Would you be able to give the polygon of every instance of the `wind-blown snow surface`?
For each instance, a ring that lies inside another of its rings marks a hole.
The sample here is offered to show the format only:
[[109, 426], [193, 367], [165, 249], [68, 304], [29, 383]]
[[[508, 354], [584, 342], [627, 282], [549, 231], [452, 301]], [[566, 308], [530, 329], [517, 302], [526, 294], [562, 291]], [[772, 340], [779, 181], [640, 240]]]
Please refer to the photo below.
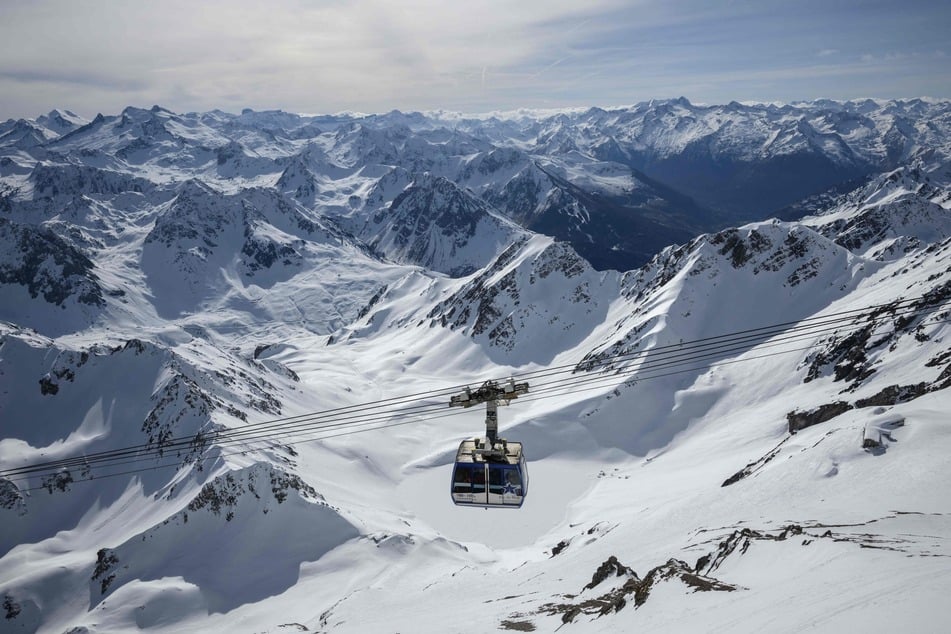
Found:
[[[129, 447], [145, 449], [108, 467], [76, 461], [68, 469], [0, 479], [0, 631], [442, 632], [523, 631], [893, 631], [941, 631], [951, 581], [950, 392], [951, 209], [945, 105], [925, 102], [699, 107], [679, 101], [542, 119], [443, 120], [391, 112], [386, 123], [271, 113], [173, 115], [157, 107], [84, 122], [66, 111], [4, 125], [0, 210], [0, 470]], [[582, 187], [624, 190], [617, 155], [639, 147], [664, 166], [718, 117], [730, 120], [705, 145], [767, 172], [773, 158], [815, 147], [837, 160], [890, 161], [854, 190], [807, 200], [800, 208], [817, 212], [799, 221], [764, 220], [687, 239], [627, 272], [595, 269], [568, 244], [529, 230], [534, 207], [519, 214], [499, 202], [506, 186], [537, 202], [570, 195], [577, 221], [593, 210]], [[530, 392], [499, 412], [504, 436], [524, 442], [530, 462], [531, 491], [520, 511], [454, 508], [447, 488], [457, 442], [482, 430], [483, 412], [447, 408], [454, 390], [515, 374], [528, 378]], [[318, 434], [313, 419], [292, 417], [368, 403], [374, 407]], [[613, 121], [617, 146], [591, 142], [595, 121]], [[757, 156], [747, 143], [772, 123], [784, 122]], [[743, 330], [748, 335], [700, 348], [695, 342]], [[265, 434], [236, 435], [270, 421]], [[791, 125], [798, 107], [810, 124]]]

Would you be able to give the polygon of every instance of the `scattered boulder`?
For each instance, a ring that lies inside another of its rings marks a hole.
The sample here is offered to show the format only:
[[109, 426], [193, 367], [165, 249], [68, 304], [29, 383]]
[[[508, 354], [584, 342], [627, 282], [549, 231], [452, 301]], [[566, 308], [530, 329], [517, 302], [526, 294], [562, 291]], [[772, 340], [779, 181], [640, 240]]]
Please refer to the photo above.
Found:
[[887, 444], [897, 442], [891, 433], [895, 429], [904, 426], [904, 418], [899, 417], [885, 420], [880, 419], [871, 421], [864, 427], [862, 448], [874, 455], [879, 455], [884, 454], [887, 448]]
[[637, 578], [636, 573], [630, 568], [620, 563], [616, 557], [612, 555], [609, 559], [602, 563], [592, 576], [592, 580], [585, 587], [585, 589], [592, 589], [611, 576], [618, 577], [626, 576], [634, 578]]
[[862, 399], [858, 399], [855, 403], [856, 407], [883, 406], [887, 406], [907, 402], [925, 394], [929, 391], [929, 386], [924, 381], [916, 384], [903, 386], [895, 385], [889, 386], [872, 396]]
[[800, 430], [819, 424], [823, 423], [853, 408], [852, 404], [842, 401], [823, 405], [815, 409], [803, 412], [795, 411], [787, 413], [788, 428], [790, 433], [794, 434]]
[[56, 395], [59, 390], [59, 386], [52, 379], [48, 373], [39, 380], [41, 395]]

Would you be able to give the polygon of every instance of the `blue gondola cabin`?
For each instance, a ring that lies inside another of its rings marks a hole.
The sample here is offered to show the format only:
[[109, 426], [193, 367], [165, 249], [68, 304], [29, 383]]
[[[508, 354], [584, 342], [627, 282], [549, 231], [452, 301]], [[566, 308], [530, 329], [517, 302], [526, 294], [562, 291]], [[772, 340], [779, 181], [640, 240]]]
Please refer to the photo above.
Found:
[[477, 506], [489, 508], [520, 508], [527, 494], [528, 482], [527, 467], [520, 442], [514, 442], [499, 440], [492, 449], [486, 449], [484, 439], [478, 438], [466, 440], [461, 443], [457, 452], [452, 479], [452, 500], [457, 505]]

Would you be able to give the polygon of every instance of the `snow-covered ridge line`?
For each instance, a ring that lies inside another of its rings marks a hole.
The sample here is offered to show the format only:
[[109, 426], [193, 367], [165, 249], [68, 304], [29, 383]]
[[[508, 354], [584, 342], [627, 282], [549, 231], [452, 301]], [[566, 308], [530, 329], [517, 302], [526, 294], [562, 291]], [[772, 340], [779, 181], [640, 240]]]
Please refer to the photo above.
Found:
[[[802, 214], [798, 201], [830, 191], [841, 192], [880, 172], [915, 163], [936, 186], [949, 183], [948, 167], [951, 108], [948, 101], [912, 100], [835, 102], [826, 100], [784, 106], [737, 104], [698, 106], [682, 98], [647, 102], [616, 109], [587, 108], [543, 116], [447, 120], [421, 113], [388, 113], [356, 118], [245, 111], [238, 115], [220, 112], [177, 114], [158, 107], [147, 110], [129, 107], [117, 116], [101, 116], [64, 134], [37, 127], [35, 142], [26, 143], [13, 132], [40, 125], [25, 120], [0, 124], [0, 183], [27, 198], [36, 185], [24, 176], [41, 164], [48, 171], [64, 164], [116, 171], [164, 188], [184, 179], [201, 179], [228, 193], [247, 187], [275, 187], [327, 216], [351, 218], [376, 212], [368, 195], [376, 182], [392, 169], [404, 170], [411, 177], [424, 173], [449, 180], [523, 226], [568, 241], [597, 268], [633, 269], [668, 244], [684, 242], [697, 233], [775, 214]], [[650, 237], [646, 245], [630, 240], [632, 234]]]

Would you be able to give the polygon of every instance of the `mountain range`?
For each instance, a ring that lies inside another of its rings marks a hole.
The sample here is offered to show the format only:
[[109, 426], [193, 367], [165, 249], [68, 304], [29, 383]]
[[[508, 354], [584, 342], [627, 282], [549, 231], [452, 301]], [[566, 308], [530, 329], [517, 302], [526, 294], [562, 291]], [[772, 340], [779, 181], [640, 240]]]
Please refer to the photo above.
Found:
[[[924, 100], [698, 105], [681, 98], [623, 107], [467, 116], [449, 112], [305, 115], [274, 111], [175, 113], [157, 106], [87, 119], [65, 110], [0, 124], [0, 592], [4, 601], [0, 632], [211, 631], [628, 631], [909, 629], [929, 632], [944, 622], [941, 600], [951, 589], [948, 435], [951, 353], [946, 342], [951, 286], [951, 101]], [[522, 441], [529, 458], [530, 494], [518, 512], [453, 507], [448, 486], [456, 444], [483, 431], [482, 412], [449, 410], [451, 394], [509, 376], [529, 382], [529, 393], [499, 411], [503, 435]]]

